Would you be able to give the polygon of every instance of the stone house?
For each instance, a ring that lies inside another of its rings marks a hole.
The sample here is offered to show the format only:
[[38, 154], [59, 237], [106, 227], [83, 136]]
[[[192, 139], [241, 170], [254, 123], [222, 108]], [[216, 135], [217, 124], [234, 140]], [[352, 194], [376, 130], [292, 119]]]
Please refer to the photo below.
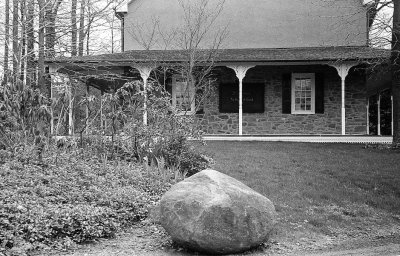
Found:
[[[387, 51], [368, 47], [368, 36], [372, 18], [367, 0], [254, 0], [250, 1], [234, 0], [207, 0], [203, 10], [215, 11], [215, 16], [210, 16], [213, 22], [198, 47], [198, 53], [205, 53], [215, 40], [216, 35], [224, 29], [224, 40], [220, 47], [212, 49], [215, 54], [213, 65], [217, 80], [216, 90], [202, 105], [199, 112], [194, 99], [196, 92], [183, 78], [172, 74], [167, 80], [172, 96], [172, 102], [177, 109], [187, 114], [194, 115], [205, 134], [267, 135], [361, 135], [369, 133], [369, 126], [367, 102], [367, 87], [368, 73], [366, 68], [370, 63], [389, 56]], [[184, 62], [188, 49], [173, 43], [167, 44], [165, 35], [185, 26], [190, 8], [184, 5], [190, 0], [133, 0], [128, 3], [127, 9], [115, 13], [122, 21], [122, 53], [117, 53], [47, 61], [51, 70], [61, 72], [68, 70], [83, 72], [88, 63], [98, 70], [107, 70], [123, 76], [130, 72], [130, 77], [142, 78], [145, 88], [152, 71], [163, 65]], [[159, 34], [151, 33], [151, 38], [144, 33], [156, 27]], [[143, 122], [147, 122], [147, 116], [144, 108]], [[93, 82], [88, 82], [88, 86], [95, 86]]]

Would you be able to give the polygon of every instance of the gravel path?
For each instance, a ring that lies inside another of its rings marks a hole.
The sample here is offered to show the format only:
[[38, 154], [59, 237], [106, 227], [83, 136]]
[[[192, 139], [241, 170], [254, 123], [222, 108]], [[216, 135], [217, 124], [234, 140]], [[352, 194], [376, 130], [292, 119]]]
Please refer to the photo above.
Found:
[[[38, 255], [54, 256], [56, 255], [65, 256], [132, 256], [136, 255], [151, 256], [179, 256], [202, 255], [200, 254], [186, 251], [181, 248], [174, 246], [169, 237], [162, 228], [158, 225], [147, 222], [144, 222], [133, 227], [125, 233], [119, 234], [117, 238], [113, 239], [103, 239], [91, 244], [82, 245], [71, 251], [63, 252], [54, 252], [42, 253]], [[306, 252], [298, 243], [293, 243], [293, 247], [287, 244], [281, 244], [274, 241], [270, 244], [239, 255], [243, 256], [247, 255], [256, 256], [274, 256], [278, 255], [293, 256], [360, 256], [400, 256], [400, 237], [389, 237], [376, 240], [362, 240], [356, 242], [352, 241], [334, 246], [322, 248], [316, 248]]]

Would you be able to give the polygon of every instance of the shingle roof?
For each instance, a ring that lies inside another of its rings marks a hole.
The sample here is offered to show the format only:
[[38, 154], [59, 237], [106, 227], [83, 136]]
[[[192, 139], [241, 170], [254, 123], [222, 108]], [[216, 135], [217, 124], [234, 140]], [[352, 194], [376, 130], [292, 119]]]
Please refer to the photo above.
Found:
[[[220, 62], [282, 62], [305, 61], [327, 61], [350, 60], [366, 60], [387, 59], [390, 55], [390, 50], [374, 48], [363, 46], [357, 47], [320, 47], [298, 48], [274, 48], [252, 49], [221, 49], [216, 51], [215, 61]], [[99, 63], [106, 62], [110, 63], [129, 62], [178, 62], [188, 60], [187, 56], [188, 52], [183, 50], [133, 50], [120, 53], [94, 55], [79, 57], [50, 59], [45, 61], [48, 63]], [[205, 60], [210, 53], [210, 50], [200, 50], [195, 53], [201, 61], [202, 58]]]

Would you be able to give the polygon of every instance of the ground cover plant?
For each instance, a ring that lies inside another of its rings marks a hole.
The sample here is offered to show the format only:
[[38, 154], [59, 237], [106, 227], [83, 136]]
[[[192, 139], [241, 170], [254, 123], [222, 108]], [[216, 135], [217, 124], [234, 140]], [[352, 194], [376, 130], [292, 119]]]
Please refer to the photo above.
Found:
[[129, 163], [122, 161], [111, 161], [101, 162], [95, 159], [84, 158], [68, 155], [68, 159], [63, 159], [59, 157], [57, 165], [50, 164], [45, 167], [32, 164], [25, 164], [15, 160], [10, 160], [0, 166], [0, 229], [0, 254], [22, 255], [35, 249], [50, 247], [65, 248], [74, 243], [80, 243], [103, 237], [113, 237], [115, 233], [147, 217], [149, 207], [155, 204], [161, 195], [175, 179], [175, 174], [168, 169], [161, 170], [147, 165], [143, 167], [136, 163]]

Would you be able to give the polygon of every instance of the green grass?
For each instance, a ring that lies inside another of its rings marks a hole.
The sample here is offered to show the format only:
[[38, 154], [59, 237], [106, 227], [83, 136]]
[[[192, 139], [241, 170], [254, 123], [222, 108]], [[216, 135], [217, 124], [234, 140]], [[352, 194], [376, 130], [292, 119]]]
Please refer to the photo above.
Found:
[[[215, 163], [213, 168], [236, 178], [273, 201], [279, 216], [278, 232], [276, 239], [290, 246], [314, 247], [318, 242], [322, 246], [350, 239], [370, 239], [393, 235], [400, 236], [400, 152], [396, 151], [377, 149], [366, 149], [361, 145], [339, 144], [321, 144], [265, 142], [207, 142], [203, 149], [214, 157]], [[293, 245], [293, 241], [300, 242]]]

